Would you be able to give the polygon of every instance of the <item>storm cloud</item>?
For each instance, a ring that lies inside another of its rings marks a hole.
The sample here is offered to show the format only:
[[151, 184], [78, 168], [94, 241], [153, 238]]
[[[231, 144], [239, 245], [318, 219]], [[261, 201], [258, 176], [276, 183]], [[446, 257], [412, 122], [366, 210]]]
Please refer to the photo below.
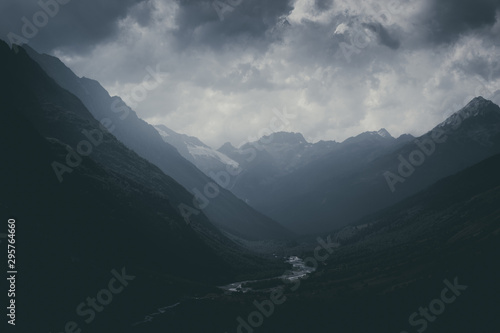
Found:
[[49, 8], [48, 22], [39, 28], [39, 32], [33, 40], [33, 45], [43, 51], [50, 51], [56, 48], [63, 48], [77, 52], [82, 52], [103, 41], [116, 37], [119, 32], [117, 22], [128, 14], [134, 15], [137, 21], [148, 25], [151, 11], [155, 9], [149, 5], [152, 2], [145, 0], [117, 0], [101, 1], [97, 0], [79, 1], [59, 1], [63, 4], [53, 0], [42, 0], [40, 1], [2, 1], [0, 5], [0, 11], [3, 15], [0, 24], [0, 32], [3, 40], [8, 40], [8, 34], [13, 33], [23, 37], [22, 29], [25, 24], [24, 18], [33, 23], [38, 12], [48, 11], [43, 8]]
[[431, 42], [438, 43], [448, 43], [456, 41], [462, 35], [479, 29], [491, 27], [497, 22], [497, 13], [500, 8], [500, 2], [497, 0], [479, 0], [475, 1], [465, 0], [431, 0], [421, 18], [423, 24], [429, 25], [426, 36]]
[[[405, 133], [420, 135], [478, 95], [495, 98], [500, 87], [500, 7], [498, 1], [406, 0], [360, 1], [324, 0], [213, 0], [74, 1], [60, 7], [60, 11], [29, 42], [35, 49], [58, 56], [79, 75], [97, 79], [112, 93], [132, 102], [131, 91], [145, 79], [147, 66], [161, 70], [163, 83], [134, 107], [140, 116], [151, 123], [161, 123], [179, 132], [193, 135], [216, 147], [227, 141], [237, 145], [255, 136], [267, 127], [275, 109], [284, 110], [294, 115], [287, 130], [301, 132], [310, 141], [333, 139], [339, 141], [361, 132], [385, 127], [395, 136]], [[20, 35], [24, 17], [30, 19], [40, 8], [36, 1], [20, 1], [8, 0], [1, 3], [0, 32], [4, 40], [10, 31]]]

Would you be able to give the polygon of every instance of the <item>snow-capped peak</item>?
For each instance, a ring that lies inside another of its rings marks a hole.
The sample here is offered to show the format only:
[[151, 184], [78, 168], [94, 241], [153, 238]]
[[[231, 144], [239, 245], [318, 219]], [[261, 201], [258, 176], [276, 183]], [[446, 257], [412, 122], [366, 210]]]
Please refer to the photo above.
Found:
[[377, 134], [384, 138], [392, 138], [391, 134], [384, 128], [381, 128], [378, 132], [377, 130]]
[[463, 119], [471, 117], [476, 116], [482, 112], [485, 108], [491, 104], [493, 104], [491, 101], [487, 100], [480, 96], [475, 98], [470, 102], [462, 109], [459, 112], [461, 116], [462, 120]]
[[460, 117], [461, 121], [465, 120], [465, 119], [477, 116], [483, 114], [488, 110], [490, 106], [495, 106], [495, 104], [489, 100], [484, 99], [483, 97], [479, 96], [470, 101], [467, 105], [447, 118], [445, 121], [438, 125], [441, 127], [456, 123], [456, 117]]

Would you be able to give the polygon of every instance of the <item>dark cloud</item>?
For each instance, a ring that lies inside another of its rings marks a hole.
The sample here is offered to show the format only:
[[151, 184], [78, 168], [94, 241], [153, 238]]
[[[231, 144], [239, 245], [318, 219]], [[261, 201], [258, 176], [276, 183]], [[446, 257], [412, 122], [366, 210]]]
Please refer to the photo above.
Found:
[[[87, 51], [97, 44], [115, 36], [118, 30], [117, 21], [127, 16], [129, 9], [137, 5], [148, 3], [148, 0], [108, 0], [104, 1], [96, 0], [77, 1], [73, 0], [66, 4], [60, 5], [54, 0], [41, 0], [42, 3], [51, 4], [49, 11], [52, 11], [53, 15], [45, 15], [48, 19], [45, 24], [35, 27], [38, 31], [34, 36], [28, 38], [29, 44], [42, 51], [48, 52], [56, 48], [60, 48], [79, 53]], [[21, 19], [25, 18], [32, 24], [36, 17], [43, 18], [39, 13], [43, 11], [37, 1], [8, 1], [0, 3], [0, 12], [9, 14], [3, 16], [0, 25], [0, 38], [7, 40], [10, 32], [22, 37], [26, 37], [22, 29], [25, 24]], [[134, 14], [139, 21], [146, 24], [151, 6], [142, 6], [134, 9]], [[58, 4], [58, 10], [53, 4]]]
[[[500, 84], [499, 45], [500, 21], [494, 25], [500, 1], [430, 0], [360, 0], [356, 1], [324, 0], [305, 1], [285, 0], [71, 0], [29, 43], [36, 50], [57, 55], [79, 75], [97, 79], [112, 93], [132, 102], [131, 91], [145, 80], [148, 66], [161, 71], [164, 82], [137, 106], [136, 110], [142, 118], [155, 123], [163, 123], [175, 130], [197, 136], [216, 147], [229, 140], [235, 144], [269, 126], [269, 111], [275, 108], [287, 110], [297, 118], [291, 123], [292, 129], [314, 139], [334, 139], [339, 141], [361, 132], [386, 127], [394, 136], [407, 132], [418, 135], [443, 119], [443, 110], [454, 111], [466, 102], [465, 97], [480, 94], [490, 97]], [[1, 0], [0, 5], [0, 39], [11, 31], [20, 34], [23, 15], [31, 19], [39, 9], [36, 0]]]
[[457, 69], [469, 76], [478, 75], [484, 79], [488, 81], [494, 80], [500, 77], [500, 64], [499, 60], [493, 61], [485, 56], [477, 55], [470, 59], [465, 59], [460, 62], [454, 64], [454, 69]]
[[315, 0], [314, 4], [315, 4], [316, 9], [317, 9], [320, 11], [325, 11], [331, 9], [333, 5], [334, 1], [332, 0]]
[[152, 14], [156, 9], [154, 3], [151, 1], [143, 1], [145, 2], [141, 2], [130, 8], [129, 13], [129, 14], [133, 19], [136, 22], [140, 25], [144, 27], [149, 25], [151, 23], [152, 19]]
[[290, 0], [277, 0], [273, 1], [263, 0], [225, 0], [217, 1], [197, 0], [179, 1], [180, 8], [176, 18], [176, 22], [179, 28], [176, 35], [177, 39], [181, 46], [196, 44], [206, 45], [212, 48], [218, 48], [231, 43], [246, 43], [250, 40], [255, 40], [264, 37], [267, 31], [271, 29], [293, 10]]
[[500, 1], [496, 0], [431, 0], [423, 16], [422, 24], [428, 27], [427, 32], [427, 39], [434, 43], [448, 43], [453, 42], [459, 38], [461, 34], [484, 27], [491, 26], [496, 23], [496, 11], [500, 9]]
[[368, 24], [363, 24], [363, 25], [371, 30], [377, 35], [379, 43], [390, 48], [390, 49], [397, 50], [400, 46], [400, 41], [395, 37], [391, 36], [391, 35], [383, 25], [379, 23], [372, 23]]

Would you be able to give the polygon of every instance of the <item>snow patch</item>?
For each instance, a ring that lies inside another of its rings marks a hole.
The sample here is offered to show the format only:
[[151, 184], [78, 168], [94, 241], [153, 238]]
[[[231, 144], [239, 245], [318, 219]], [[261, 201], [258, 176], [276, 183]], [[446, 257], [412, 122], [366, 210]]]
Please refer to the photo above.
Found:
[[465, 107], [458, 111], [453, 114], [444, 121], [437, 126], [442, 127], [449, 125], [455, 124], [457, 121], [457, 117], [459, 117], [460, 121], [477, 116], [483, 114], [484, 109], [492, 103], [480, 97], [478, 97], [469, 102]]
[[155, 128], [159, 134], [163, 137], [169, 137], [170, 135], [166, 132], [156, 127]]
[[189, 144], [188, 145], [188, 149], [190, 154], [195, 158], [198, 156], [208, 157], [217, 159], [223, 163], [229, 165], [234, 168], [238, 168], [239, 167], [239, 163], [238, 163], [227, 156], [219, 152], [207, 147], [200, 146]]

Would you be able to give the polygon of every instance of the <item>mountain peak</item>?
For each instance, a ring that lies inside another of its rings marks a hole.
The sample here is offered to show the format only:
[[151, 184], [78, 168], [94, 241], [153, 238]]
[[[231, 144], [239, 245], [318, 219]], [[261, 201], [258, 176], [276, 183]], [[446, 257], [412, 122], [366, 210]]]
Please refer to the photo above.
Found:
[[191, 136], [184, 134], [178, 133], [162, 124], [158, 124], [153, 126], [161, 136], [164, 141], [179, 149], [178, 143], [185, 144], [193, 146], [197, 146], [212, 149], [202, 142], [196, 137]]
[[455, 123], [457, 116], [461, 118], [461, 121], [470, 118], [480, 115], [484, 115], [492, 111], [499, 112], [500, 114], [500, 109], [498, 105], [497, 105], [491, 101], [486, 99], [481, 96], [473, 98], [465, 107], [454, 113], [438, 126], [444, 126]]
[[384, 138], [392, 138], [391, 134], [384, 128], [381, 128], [378, 132], [377, 130], [377, 134]]
[[220, 152], [225, 151], [233, 151], [237, 149], [229, 142], [224, 143], [219, 149], [216, 149]]
[[350, 137], [343, 141], [342, 143], [349, 143], [372, 142], [389, 142], [395, 140], [395, 138], [391, 136], [391, 134], [384, 128], [379, 129], [381, 130], [375, 131], [368, 131], [364, 132], [352, 137]]
[[289, 132], [277, 132], [267, 136], [263, 136], [260, 140], [267, 142], [269, 142], [281, 144], [306, 144], [307, 142], [301, 133]]
[[490, 105], [491, 104], [493, 104], [493, 102], [482, 97], [483, 96], [478, 96], [471, 100], [463, 109], [476, 110], [477, 110]]

